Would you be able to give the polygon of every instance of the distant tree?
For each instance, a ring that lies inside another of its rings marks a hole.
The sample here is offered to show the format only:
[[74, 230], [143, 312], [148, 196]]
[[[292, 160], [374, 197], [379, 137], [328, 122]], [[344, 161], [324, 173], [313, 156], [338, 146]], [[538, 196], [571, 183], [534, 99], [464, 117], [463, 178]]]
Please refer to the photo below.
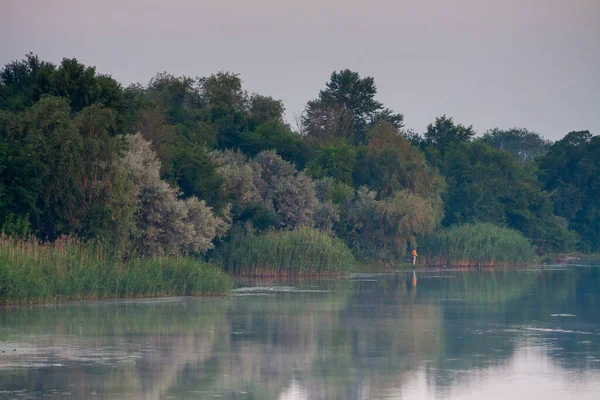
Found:
[[106, 107], [118, 109], [122, 109], [122, 89], [119, 83], [107, 75], [97, 75], [94, 67], [87, 67], [75, 59], [69, 59], [65, 58], [62, 61], [55, 74], [55, 89], [53, 94], [68, 99], [71, 108], [73, 112], [77, 112], [88, 106], [95, 104], [100, 104]]
[[56, 68], [53, 64], [42, 61], [32, 53], [28, 53], [25, 60], [14, 61], [4, 66], [0, 71], [0, 109], [15, 111], [21, 111], [39, 101], [42, 95], [54, 93], [55, 89], [55, 82]]
[[18, 218], [29, 216], [32, 230], [44, 239], [54, 239], [63, 234], [74, 234], [87, 238], [100, 238], [117, 247], [126, 241], [128, 225], [131, 219], [131, 204], [127, 201], [128, 184], [125, 177], [116, 166], [122, 141], [114, 136], [115, 115], [113, 110], [94, 105], [84, 108], [79, 114], [72, 114], [67, 100], [46, 96], [23, 112], [1, 122], [3, 139], [0, 151], [10, 156], [0, 164], [0, 203], [10, 202], [0, 214], [12, 213]]
[[594, 136], [588, 131], [574, 131], [566, 135], [563, 139], [556, 142], [551, 146], [546, 154], [539, 159], [540, 176], [546, 190], [552, 193], [556, 214], [566, 219], [569, 223], [569, 227], [578, 232], [581, 237], [580, 248], [584, 251], [600, 251], [600, 208], [598, 199], [600, 199], [600, 136]]
[[504, 151], [492, 148], [481, 140], [451, 146], [444, 156], [442, 170], [448, 184], [444, 199], [446, 210], [444, 224], [449, 225], [476, 222], [487, 222], [499, 225], [504, 225], [520, 231], [537, 244], [539, 253], [568, 248], [574, 243], [574, 237], [556, 217], [553, 213], [551, 200], [549, 194], [543, 191], [536, 179], [518, 160]]
[[201, 145], [194, 144], [187, 147], [178, 147], [173, 161], [173, 165], [172, 178], [177, 184], [185, 198], [194, 197], [204, 201], [218, 213], [222, 211], [226, 205], [226, 196], [223, 187], [223, 178], [217, 173], [217, 165], [207, 149]]
[[175, 255], [185, 253], [202, 253], [213, 247], [213, 240], [224, 235], [229, 227], [228, 216], [221, 218], [214, 215], [210, 207], [206, 206], [205, 202], [194, 197], [182, 201], [177, 198], [178, 192], [166, 182], [160, 179], [160, 162], [150, 145], [140, 134], [127, 137], [128, 150], [120, 162], [120, 166], [127, 174], [133, 185], [137, 208], [135, 215], [136, 227], [135, 245], [137, 249], [151, 255], [158, 255], [162, 254]]
[[247, 106], [248, 96], [246, 92], [242, 88], [242, 81], [238, 74], [226, 72], [220, 72], [207, 77], [199, 78], [200, 93], [203, 101], [210, 106], [221, 110], [238, 111], [245, 110]]
[[341, 182], [351, 185], [353, 181], [353, 173], [355, 169], [357, 155], [357, 151], [356, 147], [344, 141], [339, 141], [335, 142], [331, 142], [319, 148], [308, 166], [308, 172], [315, 178], [332, 177]]
[[124, 112], [123, 90], [120, 84], [108, 75], [97, 75], [94, 67], [88, 67], [80, 63], [75, 59], [64, 58], [58, 68], [52, 63], [40, 61], [38, 57], [29, 52], [24, 60], [12, 62], [4, 66], [0, 72], [0, 108], [15, 111], [21, 111], [39, 101], [43, 95], [50, 95], [68, 99], [69, 104], [73, 112], [78, 112], [88, 106], [96, 104], [115, 109], [120, 112]]
[[316, 127], [322, 127], [323, 131], [327, 132], [331, 131], [331, 127], [338, 127], [333, 132], [343, 132], [334, 137], [344, 136], [349, 126], [346, 118], [352, 118], [353, 124], [352, 129], [356, 141], [363, 141], [369, 125], [383, 119], [398, 129], [403, 126], [403, 116], [399, 114], [394, 114], [391, 110], [384, 108], [383, 104], [374, 99], [377, 91], [373, 77], [361, 78], [358, 73], [345, 69], [331, 74], [330, 81], [326, 83], [326, 88], [319, 93], [318, 99], [312, 101], [307, 104], [303, 121], [306, 130], [310, 132], [309, 126], [314, 131]]
[[336, 232], [353, 250], [356, 255], [363, 259], [398, 259], [404, 256], [408, 246], [414, 246], [416, 242], [416, 237], [433, 231], [440, 221], [442, 214], [441, 203], [423, 198], [406, 191], [399, 191], [384, 200], [377, 200], [375, 192], [363, 187], [356, 191], [353, 197], [346, 202]]
[[186, 76], [176, 77], [170, 74], [164, 72], [158, 74], [150, 80], [145, 90], [146, 93], [153, 102], [166, 112], [167, 119], [171, 124], [182, 123], [181, 119], [186, 117], [185, 112], [202, 107], [203, 103], [198, 85], [195, 79]]
[[278, 123], [265, 123], [258, 126], [252, 131], [242, 134], [239, 141], [239, 148], [246, 154], [250, 156], [255, 156], [262, 151], [267, 150], [276, 150], [279, 155], [285, 160], [294, 164], [300, 169], [304, 168], [305, 164], [310, 157], [313, 151], [309, 142], [305, 140], [296, 133], [292, 131], [286, 124]]
[[249, 100], [249, 111], [251, 118], [253, 118], [257, 126], [261, 124], [285, 125], [284, 118], [285, 108], [281, 100], [276, 100], [269, 96], [263, 96], [253, 92]]
[[453, 144], [468, 142], [475, 136], [475, 132], [472, 126], [466, 127], [460, 124], [455, 124], [452, 118], [445, 115], [436, 118], [435, 122], [428, 125], [424, 137], [424, 141], [425, 145], [434, 147], [439, 150], [442, 154]]
[[[264, 151], [258, 154], [254, 159], [250, 160], [240, 152], [225, 151], [227, 152], [215, 152], [215, 158], [220, 165], [218, 170], [224, 180], [224, 188], [230, 193], [239, 217], [243, 215], [246, 220], [253, 220], [253, 216], [248, 214], [250, 207], [263, 215], [265, 209], [270, 210], [276, 215], [277, 221], [275, 225], [281, 228], [290, 229], [302, 226], [313, 226], [315, 214], [318, 208], [319, 204], [316, 194], [314, 182], [302, 172], [298, 172], [292, 164], [284, 160], [273, 151]], [[258, 203], [264, 205], [259, 208]]]
[[355, 130], [354, 113], [344, 105], [328, 101], [328, 100], [317, 99], [308, 102], [305, 111], [302, 116], [302, 132], [316, 143], [325, 143], [331, 140], [338, 139], [354, 138]]
[[380, 199], [390, 196], [396, 191], [405, 190], [427, 198], [438, 198], [444, 186], [443, 180], [435, 169], [430, 166], [419, 149], [415, 147], [399, 132], [392, 126], [385, 122], [381, 121], [374, 126], [368, 133], [368, 142], [360, 156], [354, 174], [355, 182], [359, 185], [364, 185], [376, 191]]
[[262, 183], [261, 178], [262, 169], [259, 164], [253, 161], [249, 161], [246, 155], [239, 151], [229, 150], [222, 151], [213, 151], [212, 156], [217, 166], [217, 170], [219, 174], [223, 179], [223, 187], [229, 199], [234, 205], [234, 210], [236, 207], [241, 209], [250, 204], [257, 203], [261, 201], [260, 187]]
[[507, 130], [502, 130], [495, 128], [486, 132], [483, 136], [483, 140], [491, 146], [508, 152], [514, 156], [522, 162], [533, 161], [535, 157], [545, 153], [548, 149], [552, 142], [543, 138], [537, 133], [528, 130], [523, 128], [514, 128]]

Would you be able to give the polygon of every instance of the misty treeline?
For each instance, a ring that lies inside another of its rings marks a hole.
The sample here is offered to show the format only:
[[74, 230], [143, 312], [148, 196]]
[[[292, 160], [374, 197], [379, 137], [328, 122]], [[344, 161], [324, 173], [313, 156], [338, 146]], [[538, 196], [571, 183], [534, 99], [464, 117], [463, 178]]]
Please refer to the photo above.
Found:
[[600, 251], [600, 138], [586, 131], [572, 132], [554, 144], [528, 129], [491, 129], [478, 138], [472, 126], [462, 126], [446, 115], [435, 119], [421, 134], [404, 129], [402, 116], [377, 101], [375, 81], [350, 70], [336, 71], [291, 127], [285, 120], [283, 103], [271, 97], [245, 91], [239, 75], [223, 72], [199, 78], [158, 73], [147, 85], [124, 85], [73, 59], [65, 59], [57, 66], [29, 53], [25, 59], [9, 63], [0, 70], [0, 227], [5, 234], [32, 235], [51, 241], [65, 235], [102, 241], [119, 253], [158, 255], [205, 254], [243, 236], [312, 228], [345, 242], [360, 259], [399, 259], [424, 236], [465, 224], [487, 223], [521, 232], [537, 249], [538, 254], [579, 250]]

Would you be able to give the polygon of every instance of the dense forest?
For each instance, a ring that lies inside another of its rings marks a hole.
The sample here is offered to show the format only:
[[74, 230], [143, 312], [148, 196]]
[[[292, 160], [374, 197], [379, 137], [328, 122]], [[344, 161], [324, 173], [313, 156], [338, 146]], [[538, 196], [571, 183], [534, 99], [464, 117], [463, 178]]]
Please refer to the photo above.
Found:
[[227, 259], [229, 252], [252, 247], [262, 236], [278, 237], [283, 243], [294, 231], [318, 241], [319, 234], [332, 242], [327, 246], [347, 246], [358, 260], [402, 260], [412, 247], [430, 242], [429, 248], [465, 225], [480, 228], [467, 230], [475, 235], [497, 227], [496, 235], [513, 234], [527, 241], [539, 255], [570, 251], [599, 252], [600, 246], [600, 138], [587, 131], [571, 132], [554, 144], [536, 133], [522, 128], [493, 128], [478, 136], [472, 126], [460, 125], [447, 115], [438, 117], [421, 133], [404, 129], [403, 115], [379, 103], [374, 79], [349, 70], [334, 71], [314, 100], [309, 101], [294, 127], [285, 121], [283, 103], [275, 98], [245, 91], [239, 75], [225, 72], [198, 78], [159, 73], [146, 85], [135, 84], [125, 87], [111, 77], [66, 57], [58, 66], [30, 54], [24, 59], [9, 63], [0, 70], [0, 227], [5, 235], [36, 237], [45, 242], [67, 236], [104, 243], [122, 257], [194, 255], [198, 257]]

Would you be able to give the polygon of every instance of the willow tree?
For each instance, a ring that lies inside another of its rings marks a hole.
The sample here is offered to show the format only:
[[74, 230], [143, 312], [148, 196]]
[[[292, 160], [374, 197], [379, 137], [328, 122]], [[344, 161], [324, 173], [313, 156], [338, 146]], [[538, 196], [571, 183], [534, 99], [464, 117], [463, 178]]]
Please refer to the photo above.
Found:
[[424, 198], [405, 190], [395, 192], [393, 195], [383, 200], [377, 200], [375, 192], [362, 187], [345, 204], [340, 222], [338, 223], [337, 232], [353, 250], [358, 257], [365, 259], [397, 259], [403, 257], [406, 253], [407, 247], [415, 245], [418, 237], [431, 232], [435, 229], [442, 217], [442, 205], [438, 200]]
[[127, 172], [129, 178], [133, 185], [137, 209], [135, 213], [136, 233], [134, 242], [137, 250], [150, 255], [192, 253], [201, 253], [213, 247], [213, 240], [224, 235], [229, 227], [227, 217], [223, 218], [215, 216], [210, 207], [202, 200], [192, 197], [182, 200], [178, 199], [178, 191], [160, 178], [160, 161], [148, 142], [139, 134], [127, 137], [128, 150], [121, 160], [121, 168]]
[[426, 198], [438, 198], [444, 188], [444, 181], [435, 168], [428, 163], [419, 149], [413, 146], [403, 134], [386, 122], [379, 122], [369, 131], [367, 147], [363, 149], [354, 174], [355, 182], [359, 185], [364, 185], [377, 192], [380, 199], [391, 196], [395, 191], [404, 190]]

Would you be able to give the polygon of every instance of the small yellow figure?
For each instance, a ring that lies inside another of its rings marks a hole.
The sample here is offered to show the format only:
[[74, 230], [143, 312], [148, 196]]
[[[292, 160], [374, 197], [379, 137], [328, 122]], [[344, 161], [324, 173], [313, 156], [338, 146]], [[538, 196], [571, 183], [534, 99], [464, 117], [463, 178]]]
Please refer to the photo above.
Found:
[[413, 259], [413, 265], [417, 264], [416, 263], [417, 256], [418, 256], [416, 248], [413, 248], [412, 252], [411, 252]]

